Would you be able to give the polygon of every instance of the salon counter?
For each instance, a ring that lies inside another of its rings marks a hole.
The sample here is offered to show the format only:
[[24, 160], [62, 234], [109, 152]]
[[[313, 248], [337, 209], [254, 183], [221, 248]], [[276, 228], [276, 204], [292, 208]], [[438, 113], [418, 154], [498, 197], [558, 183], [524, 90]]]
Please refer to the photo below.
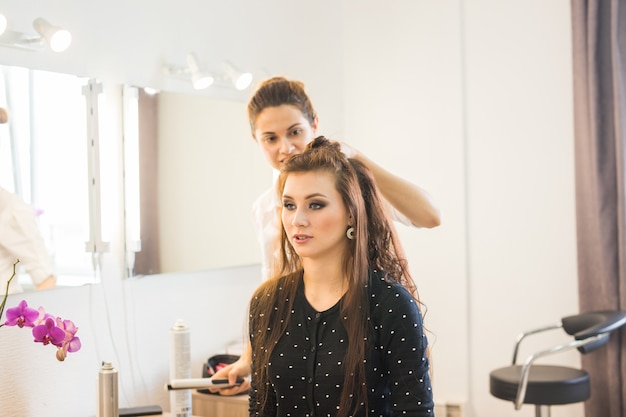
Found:
[[[161, 417], [176, 417], [176, 415], [172, 413], [168, 412], [165, 412], [158, 416]], [[193, 414], [192, 417], [202, 417], [195, 414]]]
[[194, 416], [209, 417], [249, 417], [248, 405], [249, 407], [248, 395], [226, 396], [198, 393], [200, 392], [192, 392], [192, 408]]

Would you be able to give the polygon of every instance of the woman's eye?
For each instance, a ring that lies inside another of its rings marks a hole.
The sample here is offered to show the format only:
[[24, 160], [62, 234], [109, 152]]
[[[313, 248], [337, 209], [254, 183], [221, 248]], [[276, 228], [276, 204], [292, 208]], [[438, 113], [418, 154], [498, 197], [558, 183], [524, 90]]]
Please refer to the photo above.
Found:
[[283, 205], [284, 208], [288, 210], [291, 210], [295, 209], [295, 205], [292, 203], [288, 202], [284, 202]]
[[318, 210], [324, 208], [325, 206], [325, 204], [318, 202], [313, 202], [311, 203], [310, 204], [310, 208], [314, 210]]
[[303, 130], [300, 128], [296, 128], [298, 129], [295, 129], [291, 132], [292, 136], [296, 136], [301, 134]]
[[277, 139], [273, 136], [267, 136], [269, 137], [265, 137], [264, 140], [266, 142], [270, 142], [270, 143], [275, 141]]

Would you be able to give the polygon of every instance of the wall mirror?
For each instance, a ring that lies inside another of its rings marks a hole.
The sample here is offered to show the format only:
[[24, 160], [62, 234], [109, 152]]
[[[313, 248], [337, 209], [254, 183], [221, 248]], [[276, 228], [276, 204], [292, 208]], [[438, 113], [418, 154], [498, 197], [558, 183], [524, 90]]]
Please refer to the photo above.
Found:
[[[57, 271], [57, 281], [60, 286], [80, 285], [95, 282], [91, 257], [84, 247], [89, 235], [88, 171], [86, 129], [86, 102], [82, 90], [89, 80], [77, 76], [11, 66], [0, 66], [0, 106], [7, 110], [8, 122], [0, 125], [0, 186], [18, 195], [36, 211], [38, 224]], [[27, 291], [34, 288], [28, 274], [20, 273], [18, 278], [23, 288]]]
[[[252, 220], [251, 207], [254, 199], [272, 184], [272, 171], [264, 160], [250, 133], [244, 101], [218, 99], [197, 95], [162, 91], [154, 95], [147, 94], [142, 88], [128, 87], [124, 91], [125, 143], [126, 185], [126, 225], [127, 275], [133, 276], [228, 267], [261, 262], [260, 251]], [[139, 167], [136, 178], [132, 175], [135, 166]]]
[[[136, 86], [123, 89], [126, 229], [126, 276], [135, 276], [228, 267], [261, 262], [260, 253], [251, 215], [251, 206], [255, 198], [272, 184], [272, 173], [251, 137], [247, 121], [245, 100], [233, 100], [164, 91], [151, 95]], [[0, 66], [0, 105], [9, 111], [10, 123], [0, 125], [0, 186], [18, 194], [39, 213], [38, 222], [58, 272], [58, 285], [63, 286], [98, 282], [93, 255], [85, 249], [89, 236], [88, 156], [85, 96], [82, 90], [89, 80], [78, 76], [11, 66]], [[26, 290], [34, 289], [28, 275], [20, 275], [20, 281]]]

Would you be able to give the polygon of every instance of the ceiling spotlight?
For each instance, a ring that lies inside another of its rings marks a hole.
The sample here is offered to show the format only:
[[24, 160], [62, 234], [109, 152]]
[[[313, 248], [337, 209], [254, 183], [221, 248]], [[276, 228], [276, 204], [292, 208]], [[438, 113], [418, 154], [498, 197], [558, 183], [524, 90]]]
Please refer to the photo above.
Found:
[[223, 72], [214, 77], [211, 73], [200, 69], [195, 53], [188, 53], [186, 58], [187, 66], [177, 66], [165, 65], [163, 68], [165, 74], [169, 76], [180, 78], [188, 80], [190, 79], [195, 90], [205, 89], [212, 85], [218, 80], [218, 87], [232, 88], [231, 84], [238, 90], [244, 90], [251, 85], [253, 77], [251, 73], [239, 71], [229, 61], [223, 62]]
[[200, 90], [205, 89], [212, 85], [214, 81], [213, 77], [211, 75], [198, 72], [191, 74], [192, 84], [195, 90]]
[[48, 43], [53, 51], [57, 52], [61, 52], [65, 50], [70, 46], [72, 38], [71, 34], [69, 31], [52, 25], [42, 18], [38, 18], [34, 20], [33, 25], [35, 29]]
[[61, 52], [67, 49], [71, 42], [71, 35], [69, 31], [50, 25], [45, 19], [38, 18], [33, 21], [33, 26], [38, 34], [28, 34], [10, 30], [6, 30], [7, 24], [6, 18], [0, 14], [0, 46], [5, 46], [34, 51], [42, 50], [46, 42], [50, 45], [51, 49], [56, 52]]
[[243, 72], [235, 68], [230, 62], [227, 61], [223, 63], [224, 72], [225, 71], [227, 76], [231, 79], [237, 90], [244, 90], [251, 84], [252, 80], [252, 74], [248, 72]]
[[200, 70], [195, 56], [192, 52], [187, 55], [187, 66], [183, 67], [171, 66], [165, 66], [164, 71], [166, 75], [181, 78], [188, 80], [190, 77], [194, 89], [198, 90], [205, 89], [212, 85], [214, 82], [214, 78], [207, 72]]
[[190, 72], [193, 87], [197, 90], [205, 89], [212, 85], [214, 81], [214, 79], [210, 74], [200, 71], [195, 55], [190, 52], [187, 56], [187, 60], [188, 68]]

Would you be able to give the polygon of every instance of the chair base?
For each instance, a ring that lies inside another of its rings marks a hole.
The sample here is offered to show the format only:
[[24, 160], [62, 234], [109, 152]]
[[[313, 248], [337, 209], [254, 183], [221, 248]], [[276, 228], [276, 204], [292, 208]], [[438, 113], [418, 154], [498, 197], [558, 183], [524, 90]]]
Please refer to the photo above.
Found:
[[550, 417], [551, 415], [551, 410], [550, 406], [544, 405], [536, 405], [535, 408], [535, 417]]

